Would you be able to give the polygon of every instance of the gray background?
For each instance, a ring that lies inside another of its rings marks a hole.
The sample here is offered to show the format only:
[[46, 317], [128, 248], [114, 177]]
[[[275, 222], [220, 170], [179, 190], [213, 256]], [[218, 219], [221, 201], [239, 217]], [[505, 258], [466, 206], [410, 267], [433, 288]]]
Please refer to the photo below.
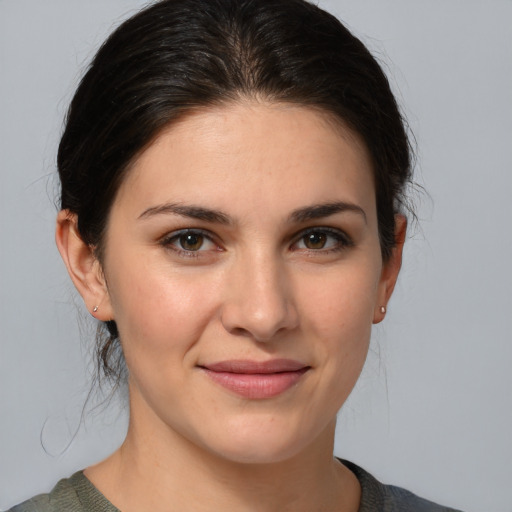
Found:
[[[364, 0], [319, 2], [344, 20], [371, 47], [386, 68], [415, 133], [419, 148], [418, 181], [430, 192], [419, 199], [420, 222], [408, 243], [402, 276], [385, 322], [375, 329], [373, 345], [364, 374], [340, 416], [336, 452], [370, 470], [380, 479], [410, 488], [417, 493], [470, 512], [512, 511], [512, 344], [510, 326], [512, 314], [512, 2], [507, 0]], [[127, 412], [114, 401], [102, 409], [87, 408], [79, 430], [82, 408], [91, 378], [90, 345], [94, 329], [74, 293], [53, 243], [55, 183], [53, 177], [57, 142], [65, 109], [85, 63], [110, 29], [144, 2], [133, 0], [0, 0], [0, 509], [49, 488], [58, 479], [107, 455], [123, 438]]]

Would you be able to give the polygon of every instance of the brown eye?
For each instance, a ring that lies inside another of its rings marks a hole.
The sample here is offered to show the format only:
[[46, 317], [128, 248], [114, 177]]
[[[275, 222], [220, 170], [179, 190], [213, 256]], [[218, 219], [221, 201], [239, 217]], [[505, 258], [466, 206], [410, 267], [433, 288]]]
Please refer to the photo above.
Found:
[[315, 250], [322, 249], [325, 247], [327, 240], [327, 234], [320, 232], [313, 232], [306, 235], [303, 239], [305, 247], [309, 249]]
[[160, 240], [160, 245], [167, 249], [173, 250], [175, 254], [182, 257], [198, 257], [204, 255], [204, 253], [220, 250], [219, 246], [215, 243], [209, 233], [196, 229], [185, 229], [170, 233]]
[[180, 236], [178, 240], [180, 246], [183, 250], [190, 251], [198, 251], [203, 246], [204, 240], [204, 236], [198, 233], [187, 233]]
[[308, 251], [312, 254], [324, 255], [336, 251], [342, 251], [354, 245], [352, 239], [344, 232], [338, 229], [327, 227], [316, 227], [300, 233], [296, 242], [291, 247], [292, 250], [303, 250]]

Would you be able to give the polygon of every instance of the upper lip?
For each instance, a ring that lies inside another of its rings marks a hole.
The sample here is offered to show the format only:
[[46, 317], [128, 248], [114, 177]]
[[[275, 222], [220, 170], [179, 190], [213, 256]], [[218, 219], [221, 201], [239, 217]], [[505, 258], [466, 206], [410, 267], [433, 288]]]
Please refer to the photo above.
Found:
[[283, 372], [290, 372], [308, 369], [310, 367], [301, 362], [290, 359], [273, 359], [267, 361], [237, 360], [229, 360], [201, 365], [201, 367], [214, 372], [222, 372], [244, 374], [267, 374]]

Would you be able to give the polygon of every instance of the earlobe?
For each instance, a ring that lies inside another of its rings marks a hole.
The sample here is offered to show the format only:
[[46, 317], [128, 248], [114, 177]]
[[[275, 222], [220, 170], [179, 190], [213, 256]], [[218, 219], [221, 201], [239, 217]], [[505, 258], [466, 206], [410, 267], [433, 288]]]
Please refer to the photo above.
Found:
[[405, 241], [407, 226], [407, 218], [402, 214], [395, 214], [395, 245], [389, 258], [383, 265], [379, 287], [378, 295], [373, 320], [374, 324], [380, 323], [384, 318], [387, 310], [387, 305], [392, 294], [401, 268], [403, 248]]
[[104, 321], [113, 319], [112, 309], [105, 280], [100, 263], [96, 257], [93, 248], [83, 241], [78, 231], [76, 215], [66, 210], [62, 210], [58, 213], [56, 225], [56, 244], [70, 276], [76, 288], [82, 297], [88, 310], [98, 319]]

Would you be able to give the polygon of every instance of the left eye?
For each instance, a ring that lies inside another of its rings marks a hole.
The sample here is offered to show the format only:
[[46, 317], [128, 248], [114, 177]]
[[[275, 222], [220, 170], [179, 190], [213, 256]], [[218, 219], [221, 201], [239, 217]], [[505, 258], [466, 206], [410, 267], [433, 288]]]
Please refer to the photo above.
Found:
[[186, 230], [177, 233], [171, 234], [163, 239], [161, 243], [165, 246], [170, 247], [177, 251], [194, 252], [212, 250], [216, 248], [216, 244], [205, 234], [199, 231]]
[[318, 250], [326, 250], [341, 249], [350, 245], [351, 243], [347, 236], [342, 233], [337, 231], [324, 229], [325, 230], [314, 230], [303, 233], [294, 245], [294, 249]]

